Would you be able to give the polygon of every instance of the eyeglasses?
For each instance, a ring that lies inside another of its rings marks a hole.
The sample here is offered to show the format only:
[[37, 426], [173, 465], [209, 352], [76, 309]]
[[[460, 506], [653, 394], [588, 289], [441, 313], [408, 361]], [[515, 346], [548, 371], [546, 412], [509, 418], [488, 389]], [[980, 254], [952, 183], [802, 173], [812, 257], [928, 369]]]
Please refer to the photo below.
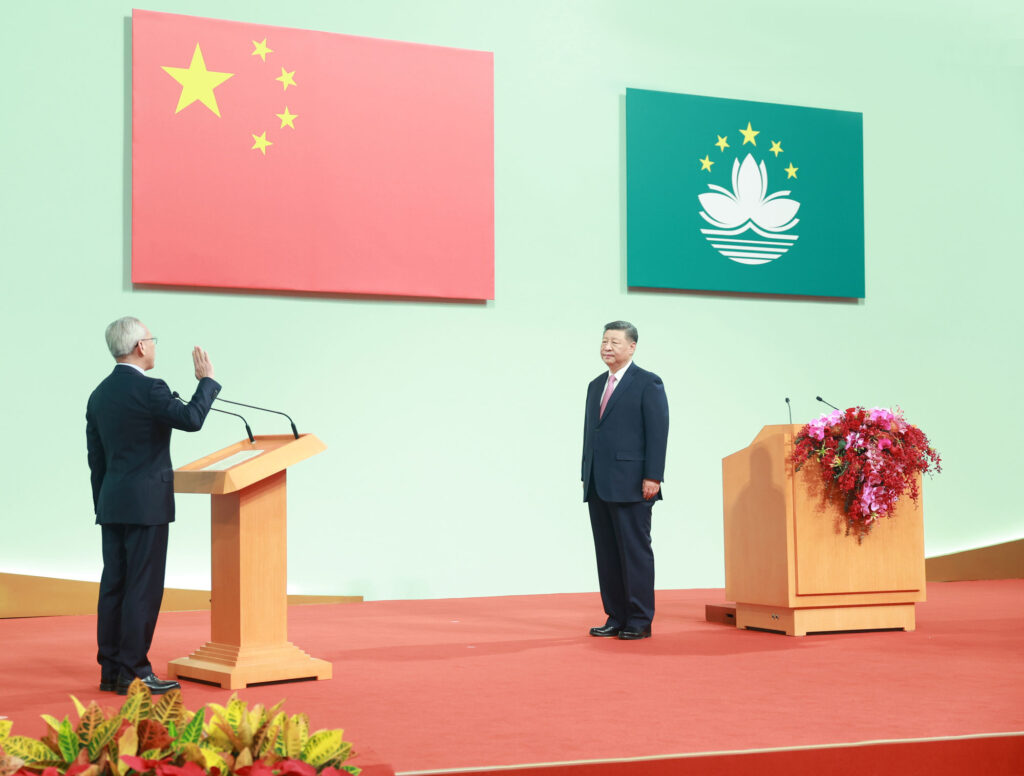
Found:
[[139, 340], [140, 343], [146, 341], [152, 341], [155, 346], [158, 342], [158, 338], [154, 337], [149, 337], [151, 338], [144, 338]]

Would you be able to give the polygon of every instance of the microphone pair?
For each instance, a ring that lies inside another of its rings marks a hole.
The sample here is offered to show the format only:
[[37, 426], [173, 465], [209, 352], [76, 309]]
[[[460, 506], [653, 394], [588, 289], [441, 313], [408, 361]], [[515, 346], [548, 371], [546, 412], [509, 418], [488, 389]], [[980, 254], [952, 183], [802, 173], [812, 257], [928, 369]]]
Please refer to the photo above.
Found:
[[[224, 399], [218, 396], [215, 401], [222, 401], [226, 403], [258, 410], [284, 416], [289, 420], [294, 437], [298, 439], [299, 435], [294, 421], [285, 413], [278, 411]], [[251, 445], [255, 443], [255, 439], [250, 426], [247, 421], [241, 414], [219, 409], [211, 406], [211, 411], [217, 412], [237, 417], [242, 420], [249, 440]], [[177, 391], [172, 391], [172, 397], [183, 403], [187, 403], [185, 401]]]
[[[792, 417], [791, 403], [789, 397], [785, 397], [785, 401], [787, 405], [787, 409], [789, 413], [789, 422], [791, 426], [793, 422]], [[820, 396], [815, 396], [816, 400], [829, 406], [836, 410], [840, 409], [825, 400]]]

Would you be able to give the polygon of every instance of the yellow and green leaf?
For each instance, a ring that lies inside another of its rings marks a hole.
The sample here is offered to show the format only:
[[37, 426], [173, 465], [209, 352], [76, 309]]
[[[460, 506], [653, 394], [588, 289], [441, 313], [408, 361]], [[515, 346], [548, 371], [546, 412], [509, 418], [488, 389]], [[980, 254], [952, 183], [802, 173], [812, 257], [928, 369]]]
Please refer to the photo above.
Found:
[[208, 771], [215, 767], [219, 769], [222, 774], [228, 772], [228, 767], [224, 759], [219, 752], [209, 748], [203, 747], [199, 747], [204, 757], [205, 767]]
[[64, 765], [50, 748], [40, 741], [26, 736], [9, 736], [4, 740], [3, 745], [6, 752], [25, 761], [28, 766], [35, 768], [40, 766], [57, 765]]
[[303, 736], [301, 725], [294, 722], [294, 718], [288, 720], [284, 728], [282, 738], [282, 745], [279, 749], [282, 756], [292, 759], [299, 759], [306, 739]]
[[124, 730], [117, 741], [117, 765], [121, 772], [125, 773], [129, 767], [122, 759], [125, 756], [134, 756], [138, 754], [138, 735], [136, 727], [133, 725]]
[[152, 711], [148, 717], [162, 724], [166, 727], [172, 723], [177, 723], [182, 717], [184, 713], [184, 705], [182, 699], [182, 693], [178, 688], [167, 693], [161, 697], [158, 703], [153, 706]]
[[191, 720], [185, 725], [177, 739], [181, 744], [198, 744], [201, 739], [204, 726], [205, 714], [205, 706], [199, 709], [193, 716]]
[[71, 763], [74, 761], [82, 747], [81, 741], [75, 731], [68, 718], [66, 717], [59, 723], [58, 730], [58, 743], [62, 757], [66, 763]]
[[310, 737], [304, 746], [301, 753], [301, 759], [319, 770], [328, 762], [334, 758], [340, 750], [343, 743], [342, 730], [322, 730]]
[[[78, 700], [76, 696], [70, 694], [70, 697], [75, 706], [78, 715], [80, 719], [87, 708]], [[91, 702], [89, 706], [95, 705], [95, 702]]]
[[[138, 686], [144, 687], [139, 679], [135, 681], [129, 689], [127, 697], [119, 712], [119, 717], [130, 722], [134, 726], [140, 719], [140, 710], [143, 700], [143, 695], [137, 691], [133, 693], [132, 688], [138, 684]], [[149, 688], [145, 688], [147, 693]]]
[[104, 748], [110, 744], [119, 728], [122, 720], [116, 716], [110, 719], [104, 720], [97, 725], [93, 734], [86, 743], [90, 760], [95, 761], [98, 759]]
[[95, 702], [91, 702], [89, 706], [83, 709], [79, 714], [79, 722], [76, 730], [82, 742], [86, 744], [92, 739], [99, 726], [104, 720], [103, 712]]
[[40, 714], [41, 717], [54, 732], [59, 732], [60, 726], [60, 721], [54, 717], [48, 714]]

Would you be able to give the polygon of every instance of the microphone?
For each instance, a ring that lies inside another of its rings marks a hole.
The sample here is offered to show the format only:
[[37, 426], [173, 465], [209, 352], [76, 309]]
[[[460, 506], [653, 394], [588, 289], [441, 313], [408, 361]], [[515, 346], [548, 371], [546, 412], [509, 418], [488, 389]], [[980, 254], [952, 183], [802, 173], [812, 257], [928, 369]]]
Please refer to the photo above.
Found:
[[816, 396], [816, 400], [827, 405], [828, 406], [836, 410], [839, 410], [839, 408], [823, 399], [821, 396]]
[[792, 417], [791, 405], [789, 397], [785, 397], [785, 401], [787, 405], [787, 409], [789, 413], [789, 422], [791, 426], [793, 422]]
[[[246, 420], [242, 415], [210, 407], [211, 411], [214, 411], [234, 416], [240, 418], [245, 426], [246, 431], [249, 440], [252, 445], [256, 442], [250, 427]], [[172, 392], [172, 397], [184, 404], [186, 403], [177, 391]]]
[[218, 396], [216, 400], [235, 405], [275, 414], [281, 415], [287, 418], [290, 423], [295, 440], [299, 438], [299, 434], [293, 420], [286, 413], [249, 404], [228, 400]]

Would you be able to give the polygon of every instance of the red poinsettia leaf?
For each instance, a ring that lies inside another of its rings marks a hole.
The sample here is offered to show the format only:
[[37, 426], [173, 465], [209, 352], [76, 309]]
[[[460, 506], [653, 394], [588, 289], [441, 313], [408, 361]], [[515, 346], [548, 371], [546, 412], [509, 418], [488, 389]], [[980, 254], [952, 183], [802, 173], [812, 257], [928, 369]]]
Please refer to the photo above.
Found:
[[286, 759], [277, 763], [277, 768], [281, 776], [317, 776], [317, 772], [315, 768], [308, 763], [299, 760], [291, 759]]
[[124, 755], [120, 758], [134, 770], [140, 772], [151, 770], [160, 765], [164, 761], [144, 758], [139, 756]]
[[205, 776], [205, 770], [200, 766], [193, 762], [187, 762], [182, 766], [174, 765], [168, 762], [157, 765], [156, 772], [158, 776]]

